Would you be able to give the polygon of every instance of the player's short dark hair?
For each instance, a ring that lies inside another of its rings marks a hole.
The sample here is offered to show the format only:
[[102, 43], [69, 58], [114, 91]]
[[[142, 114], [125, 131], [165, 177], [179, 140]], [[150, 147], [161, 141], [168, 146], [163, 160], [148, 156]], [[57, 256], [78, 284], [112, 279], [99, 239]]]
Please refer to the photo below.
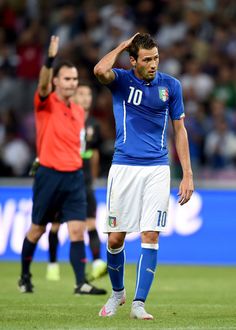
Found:
[[67, 60], [62, 60], [57, 63], [56, 64], [53, 68], [53, 77], [57, 77], [62, 67], [72, 68], [76, 68], [78, 74], [78, 70], [77, 68], [71, 61]]
[[137, 59], [138, 55], [139, 49], [151, 49], [158, 46], [156, 42], [151, 36], [150, 34], [146, 33], [141, 33], [143, 34], [138, 34], [133, 40], [131, 44], [127, 50], [128, 51], [130, 56], [134, 57], [134, 59]]
[[79, 87], [87, 87], [91, 89], [92, 90], [93, 89], [92, 86], [91, 82], [88, 80], [80, 79], [82, 80], [79, 80], [78, 88]]

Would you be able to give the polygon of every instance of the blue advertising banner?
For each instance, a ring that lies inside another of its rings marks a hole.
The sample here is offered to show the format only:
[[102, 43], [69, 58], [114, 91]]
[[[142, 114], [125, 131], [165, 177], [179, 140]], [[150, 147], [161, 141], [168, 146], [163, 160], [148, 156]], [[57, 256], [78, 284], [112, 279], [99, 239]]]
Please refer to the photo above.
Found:
[[[194, 193], [190, 202], [183, 206], [179, 206], [177, 200], [177, 191], [172, 189], [168, 215], [168, 227], [166, 232], [160, 236], [160, 247], [158, 255], [159, 262], [164, 263], [192, 264], [225, 265], [236, 265], [236, 245], [235, 241], [236, 231], [236, 190], [209, 190], [199, 189]], [[31, 187], [0, 187], [0, 260], [10, 261], [17, 260], [19, 262], [22, 244], [25, 234], [31, 223], [32, 195]], [[97, 226], [100, 238], [102, 242], [102, 256], [105, 260], [106, 240], [106, 235], [102, 233], [102, 224], [105, 218], [106, 209], [105, 205], [106, 195], [106, 188], [99, 188], [95, 190], [98, 204], [97, 213]], [[126, 250], [127, 262], [136, 262], [139, 256], [140, 250], [140, 239], [138, 233], [128, 234], [126, 241]], [[59, 249], [59, 260], [68, 261], [69, 239], [66, 224], [62, 224], [59, 233], [60, 248]], [[47, 231], [42, 237], [39, 242], [35, 256], [35, 260], [42, 261], [47, 261], [48, 257], [48, 239], [47, 237], [50, 226], [48, 224]], [[87, 245], [87, 253], [89, 260], [91, 257], [90, 252]], [[86, 234], [85, 240], [88, 246], [88, 238]]]

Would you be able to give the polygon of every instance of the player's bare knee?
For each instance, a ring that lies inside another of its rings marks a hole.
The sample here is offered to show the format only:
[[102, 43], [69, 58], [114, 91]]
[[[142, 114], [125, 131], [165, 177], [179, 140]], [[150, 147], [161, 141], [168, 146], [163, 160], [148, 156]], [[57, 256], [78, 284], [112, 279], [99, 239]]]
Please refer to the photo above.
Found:
[[86, 221], [86, 226], [88, 231], [95, 230], [96, 228], [96, 223], [95, 219], [91, 218], [88, 218]]
[[154, 244], [158, 243], [158, 241], [159, 233], [154, 231], [151, 231], [147, 232], [143, 232], [141, 233], [142, 243], [147, 243]]
[[69, 231], [70, 240], [73, 241], [79, 241], [84, 239], [84, 234], [82, 230], [81, 232], [81, 228], [74, 228]]
[[51, 232], [56, 233], [59, 231], [60, 223], [52, 223], [51, 227], [50, 231], [51, 229]]
[[119, 233], [111, 233], [109, 236], [108, 243], [108, 247], [112, 249], [117, 249], [123, 246], [124, 242], [124, 237], [123, 235], [119, 235]]
[[71, 241], [80, 241], [84, 240], [84, 236], [85, 224], [83, 221], [70, 221], [67, 223], [68, 227], [69, 236]]
[[30, 229], [27, 234], [27, 238], [28, 238], [30, 242], [34, 243], [38, 243], [37, 242], [44, 233], [46, 231], [46, 227], [44, 226], [40, 226], [32, 224], [30, 228]]

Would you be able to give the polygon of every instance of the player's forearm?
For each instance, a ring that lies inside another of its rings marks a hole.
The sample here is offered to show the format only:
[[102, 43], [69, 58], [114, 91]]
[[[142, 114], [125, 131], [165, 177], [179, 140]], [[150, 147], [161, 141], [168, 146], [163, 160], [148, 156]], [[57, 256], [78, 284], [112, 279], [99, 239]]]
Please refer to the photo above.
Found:
[[193, 174], [192, 172], [190, 159], [189, 148], [187, 133], [185, 128], [180, 129], [175, 135], [175, 142], [177, 153], [179, 158], [183, 173], [183, 176], [191, 176], [191, 178]]
[[114, 65], [118, 57], [126, 48], [123, 44], [121, 44], [113, 50], [107, 54], [98, 62], [94, 68], [94, 73], [95, 75], [101, 83], [107, 83], [111, 82], [114, 78], [114, 73], [112, 72], [112, 68]]
[[112, 68], [118, 57], [125, 49], [125, 47], [120, 44], [120, 45], [111, 51], [102, 58], [97, 64], [94, 69], [94, 71], [95, 75], [104, 74], [104, 73]]
[[58, 51], [59, 41], [59, 37], [55, 36], [51, 36], [47, 57], [45, 63], [42, 68], [40, 72], [39, 78], [38, 89], [40, 96], [46, 97], [44, 96], [46, 96], [50, 93], [52, 89], [52, 85], [51, 83], [53, 75], [53, 68], [52, 70], [53, 63]]
[[53, 74], [53, 70], [52, 68], [48, 68], [44, 65], [41, 69], [40, 71], [38, 87], [39, 93], [41, 96], [45, 96], [49, 94], [51, 90], [51, 83]]
[[116, 61], [118, 57], [121, 53], [129, 48], [133, 40], [139, 33], [136, 33], [135, 35], [128, 39], [129, 40], [124, 41], [114, 49], [103, 57], [97, 64], [94, 68], [94, 73], [97, 78], [101, 83], [106, 84], [110, 83], [111, 82], [115, 79], [115, 75], [113, 71], [112, 72], [112, 68]]

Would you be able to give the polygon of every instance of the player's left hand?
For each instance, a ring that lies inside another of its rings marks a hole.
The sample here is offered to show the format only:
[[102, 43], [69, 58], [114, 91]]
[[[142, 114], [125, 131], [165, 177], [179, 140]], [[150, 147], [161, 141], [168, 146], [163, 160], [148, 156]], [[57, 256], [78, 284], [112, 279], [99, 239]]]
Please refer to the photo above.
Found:
[[189, 201], [191, 197], [194, 190], [194, 187], [193, 180], [192, 176], [186, 176], [185, 178], [184, 176], [180, 184], [178, 194], [177, 194], [179, 197], [178, 203], [181, 205], [183, 205]]
[[122, 48], [127, 50], [131, 44], [134, 38], [139, 34], [140, 34], [138, 31], [137, 33], [127, 40], [123, 41], [121, 44]]

